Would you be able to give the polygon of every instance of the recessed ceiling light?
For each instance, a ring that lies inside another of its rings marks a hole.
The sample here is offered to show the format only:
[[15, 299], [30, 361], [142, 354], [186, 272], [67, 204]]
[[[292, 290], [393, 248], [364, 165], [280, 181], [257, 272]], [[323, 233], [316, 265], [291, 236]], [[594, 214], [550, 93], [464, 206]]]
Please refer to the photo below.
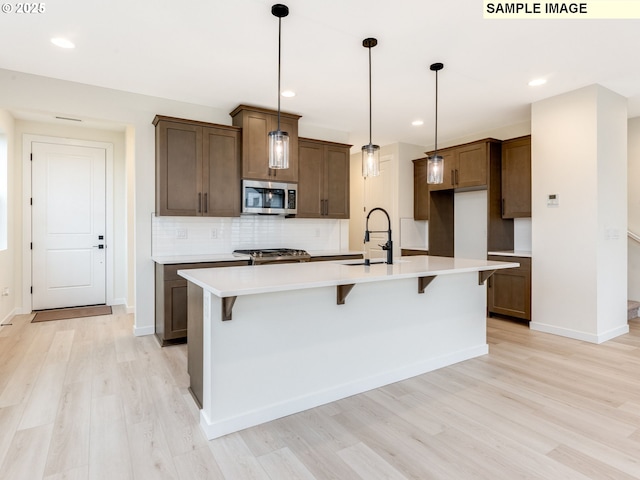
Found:
[[420, 120], [415, 120], [410, 123], [414, 126], [420, 126], [424, 124], [424, 121]]
[[539, 86], [544, 84], [548, 81], [546, 79], [542, 78], [532, 79], [528, 84], [530, 86]]
[[55, 45], [62, 48], [69, 49], [75, 48], [75, 45], [70, 40], [60, 37], [55, 37], [51, 39], [51, 42]]
[[284, 90], [286, 91], [282, 91], [281, 95], [284, 97], [293, 97], [297, 94], [293, 91], [289, 90]]

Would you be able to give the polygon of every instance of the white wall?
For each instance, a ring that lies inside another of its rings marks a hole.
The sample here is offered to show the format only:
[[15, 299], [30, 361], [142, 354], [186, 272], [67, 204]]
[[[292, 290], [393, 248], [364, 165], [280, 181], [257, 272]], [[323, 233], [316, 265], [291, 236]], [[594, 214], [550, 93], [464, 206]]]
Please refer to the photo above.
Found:
[[[535, 103], [532, 108], [532, 317], [531, 328], [598, 343], [628, 331], [626, 320], [626, 167], [626, 99], [600, 86], [592, 86]], [[547, 194], [559, 194], [559, 207], [547, 207]]]
[[[154, 333], [154, 265], [151, 259], [151, 220], [155, 202], [155, 132], [152, 122], [156, 114], [179, 117], [228, 125], [232, 123], [229, 113], [236, 105], [231, 105], [227, 108], [214, 108], [97, 87], [0, 69], [0, 107], [9, 111], [17, 111], [52, 117], [56, 115], [81, 118], [94, 123], [110, 123], [125, 131], [125, 161], [126, 181], [134, 186], [135, 193], [128, 190], [123, 200], [129, 209], [125, 223], [131, 226], [131, 215], [133, 215], [134, 233], [127, 229], [128, 245], [134, 244], [134, 265], [123, 266], [128, 275], [135, 271], [135, 301], [128, 300], [129, 307], [136, 306], [134, 333], [140, 335]], [[299, 130], [303, 135], [323, 133], [323, 140], [345, 142], [345, 133], [307, 125], [302, 118]], [[22, 231], [22, 222], [20, 216], [15, 216], [14, 231]], [[11, 269], [21, 270], [22, 264]], [[14, 152], [14, 162], [18, 158]]]
[[[640, 236], [640, 116], [629, 120], [628, 125], [628, 176], [627, 180], [628, 196], [628, 228], [632, 232]], [[628, 299], [633, 300], [640, 301], [640, 244], [630, 239], [628, 241]]]
[[17, 254], [17, 247], [20, 237], [15, 228], [16, 208], [16, 201], [19, 197], [16, 192], [16, 163], [14, 159], [15, 151], [14, 119], [7, 111], [0, 109], [0, 132], [3, 136], [3, 141], [6, 145], [7, 157], [7, 235], [7, 248], [0, 251], [0, 293], [7, 287], [9, 295], [0, 297], [0, 323], [6, 323], [17, 311], [19, 304], [15, 294], [20, 294], [20, 290], [15, 273], [17, 268], [16, 262]]

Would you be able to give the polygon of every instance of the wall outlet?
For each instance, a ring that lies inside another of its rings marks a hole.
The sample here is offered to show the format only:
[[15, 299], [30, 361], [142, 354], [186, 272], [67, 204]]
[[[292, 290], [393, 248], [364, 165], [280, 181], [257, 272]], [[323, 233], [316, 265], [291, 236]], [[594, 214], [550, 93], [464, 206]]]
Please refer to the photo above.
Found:
[[210, 234], [210, 238], [213, 239], [217, 239], [218, 237], [218, 230], [216, 228], [212, 228]]
[[9, 287], [3, 287], [1, 295], [4, 296], [8, 296], [10, 295], [10, 291]]
[[187, 239], [188, 237], [188, 230], [185, 228], [179, 228], [177, 229], [176, 230], [176, 239]]

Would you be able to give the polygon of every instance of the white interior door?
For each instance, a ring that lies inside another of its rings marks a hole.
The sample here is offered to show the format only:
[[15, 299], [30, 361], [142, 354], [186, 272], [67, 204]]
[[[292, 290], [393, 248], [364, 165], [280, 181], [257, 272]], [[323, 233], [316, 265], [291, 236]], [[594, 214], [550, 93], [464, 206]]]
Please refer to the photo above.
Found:
[[106, 150], [100, 148], [32, 142], [32, 310], [101, 304], [106, 303], [106, 190], [105, 185], [106, 163]]

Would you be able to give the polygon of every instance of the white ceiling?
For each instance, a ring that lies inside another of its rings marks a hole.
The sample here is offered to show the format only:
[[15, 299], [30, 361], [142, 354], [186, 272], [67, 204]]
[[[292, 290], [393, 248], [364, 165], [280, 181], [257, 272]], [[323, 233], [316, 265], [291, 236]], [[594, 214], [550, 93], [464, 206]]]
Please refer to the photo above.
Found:
[[[282, 21], [282, 88], [297, 91], [295, 98], [282, 98], [282, 109], [303, 115], [301, 122], [351, 133], [350, 141], [357, 146], [368, 143], [368, 54], [361, 41], [369, 35], [380, 41], [372, 51], [373, 79], [373, 142], [383, 145], [398, 141], [422, 145], [433, 145], [435, 78], [428, 65], [442, 61], [446, 67], [439, 73], [439, 143], [529, 120], [531, 102], [597, 83], [629, 98], [629, 117], [640, 116], [640, 63], [637, 50], [640, 38], [640, 20], [483, 20], [483, 0], [394, 0], [285, 0], [291, 14]], [[215, 107], [230, 111], [241, 103], [273, 108], [277, 107], [277, 19], [269, 12], [274, 1], [260, 0], [135, 0], [58, 0], [46, 2], [44, 14], [0, 14], [1, 68]], [[48, 42], [52, 36], [65, 36], [77, 44], [74, 50], [63, 50]], [[526, 84], [534, 77], [547, 77], [548, 84], [534, 88]], [[410, 126], [418, 118], [425, 121], [422, 127]]]

